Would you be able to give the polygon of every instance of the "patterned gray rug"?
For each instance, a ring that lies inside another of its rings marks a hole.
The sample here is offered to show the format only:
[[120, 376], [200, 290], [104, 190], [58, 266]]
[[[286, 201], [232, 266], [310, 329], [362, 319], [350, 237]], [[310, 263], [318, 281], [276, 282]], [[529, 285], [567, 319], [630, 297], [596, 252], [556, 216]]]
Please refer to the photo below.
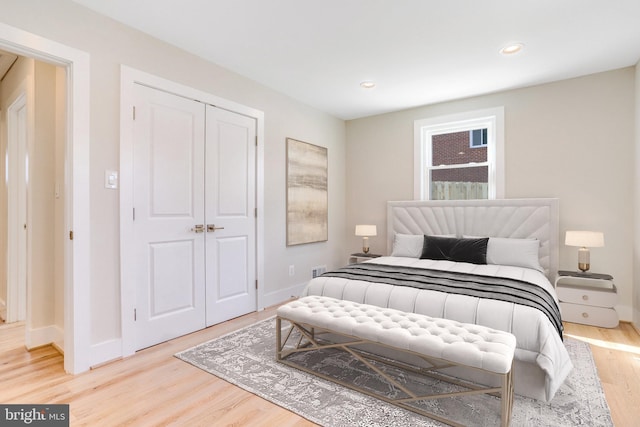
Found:
[[[440, 423], [282, 364], [275, 362], [275, 322], [273, 318], [252, 325], [219, 338], [178, 353], [176, 357], [289, 410], [317, 424], [333, 427], [352, 426], [442, 426]], [[511, 426], [613, 426], [611, 417], [588, 344], [569, 338], [564, 339], [575, 368], [550, 404], [516, 395]], [[370, 389], [390, 394], [400, 393], [399, 391], [379, 380], [350, 355], [336, 350], [321, 354], [317, 352], [299, 353], [292, 360], [359, 383]], [[466, 425], [491, 426], [499, 425], [499, 400], [490, 396], [467, 396], [461, 399], [440, 399], [429, 403], [428, 410], [455, 416], [456, 421]], [[455, 386], [399, 371], [395, 375], [409, 388], [433, 387], [443, 391]]]

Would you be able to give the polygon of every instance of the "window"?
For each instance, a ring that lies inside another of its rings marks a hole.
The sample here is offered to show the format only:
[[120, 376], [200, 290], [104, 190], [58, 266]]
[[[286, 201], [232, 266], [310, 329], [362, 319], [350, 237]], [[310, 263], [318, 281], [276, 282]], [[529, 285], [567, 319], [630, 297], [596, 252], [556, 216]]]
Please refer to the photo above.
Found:
[[487, 128], [483, 129], [476, 129], [469, 131], [469, 148], [482, 147], [487, 147]]
[[504, 161], [503, 148], [504, 132], [503, 128], [504, 116], [504, 109], [501, 107], [447, 116], [418, 120], [414, 124], [414, 169], [415, 173], [414, 184], [414, 198], [421, 200], [492, 199], [504, 197]]

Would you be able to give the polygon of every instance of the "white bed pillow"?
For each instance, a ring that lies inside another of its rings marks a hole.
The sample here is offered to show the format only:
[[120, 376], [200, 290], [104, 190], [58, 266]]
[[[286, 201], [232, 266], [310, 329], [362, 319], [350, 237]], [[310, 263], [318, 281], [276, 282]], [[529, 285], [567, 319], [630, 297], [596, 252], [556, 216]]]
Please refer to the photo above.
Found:
[[543, 272], [542, 268], [539, 261], [539, 240], [533, 239], [498, 238], [493, 237], [489, 239], [487, 250], [487, 264], [493, 264], [508, 265], [534, 269]]
[[[544, 270], [541, 266], [539, 260], [539, 240], [534, 238], [521, 239], [519, 238], [508, 238], [490, 237], [487, 247], [487, 254], [486, 258], [487, 264], [506, 265], [529, 268], [544, 272]], [[470, 239], [473, 236], [463, 236]]]
[[[424, 234], [404, 234], [396, 233], [394, 239], [392, 254], [389, 256], [396, 257], [403, 257], [420, 258], [422, 254], [424, 242]], [[439, 235], [436, 237], [457, 237], [453, 234], [448, 234], [446, 235]]]
[[398, 257], [404, 257], [419, 258], [422, 253], [424, 241], [424, 235], [420, 235], [400, 234], [396, 233], [394, 239], [393, 248], [391, 256]]

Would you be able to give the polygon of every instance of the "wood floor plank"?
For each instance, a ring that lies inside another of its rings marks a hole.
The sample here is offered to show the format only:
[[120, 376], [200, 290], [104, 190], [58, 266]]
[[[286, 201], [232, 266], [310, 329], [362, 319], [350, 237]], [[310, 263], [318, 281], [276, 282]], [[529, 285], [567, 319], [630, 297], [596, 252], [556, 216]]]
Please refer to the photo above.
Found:
[[[138, 352], [134, 356], [109, 363], [85, 373], [73, 376], [64, 373], [62, 356], [51, 345], [28, 352], [24, 346], [24, 324], [0, 324], [0, 403], [70, 403], [72, 426], [212, 426], [260, 426], [305, 427], [316, 425], [299, 416], [173, 357], [176, 353], [274, 315], [275, 306], [262, 312], [250, 314]], [[622, 323], [614, 330], [567, 323], [564, 333], [590, 343], [609, 406], [616, 426], [633, 426], [640, 416], [640, 337], [630, 324]]]
[[615, 426], [636, 426], [640, 417], [640, 337], [631, 324], [624, 322], [615, 328], [609, 329], [569, 323], [565, 323], [565, 334], [589, 343], [608, 404], [610, 408]]

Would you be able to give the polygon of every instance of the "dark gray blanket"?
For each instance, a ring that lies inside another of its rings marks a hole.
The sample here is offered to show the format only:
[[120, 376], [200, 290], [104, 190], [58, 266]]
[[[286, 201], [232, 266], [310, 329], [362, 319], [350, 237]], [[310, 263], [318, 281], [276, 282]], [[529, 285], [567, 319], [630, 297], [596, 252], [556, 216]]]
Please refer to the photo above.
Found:
[[563, 326], [558, 306], [552, 296], [544, 289], [534, 284], [519, 280], [500, 277], [479, 275], [401, 266], [392, 266], [367, 262], [369, 263], [354, 264], [323, 274], [324, 277], [335, 277], [401, 286], [405, 286], [454, 294], [466, 295], [481, 298], [498, 300], [527, 306], [537, 309], [547, 316], [555, 327], [562, 339]]

